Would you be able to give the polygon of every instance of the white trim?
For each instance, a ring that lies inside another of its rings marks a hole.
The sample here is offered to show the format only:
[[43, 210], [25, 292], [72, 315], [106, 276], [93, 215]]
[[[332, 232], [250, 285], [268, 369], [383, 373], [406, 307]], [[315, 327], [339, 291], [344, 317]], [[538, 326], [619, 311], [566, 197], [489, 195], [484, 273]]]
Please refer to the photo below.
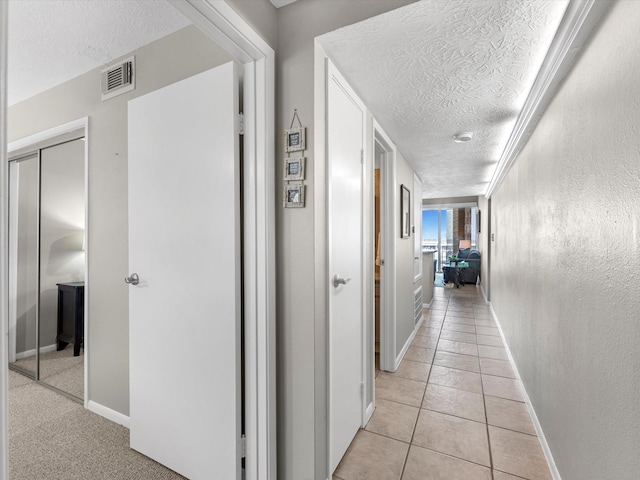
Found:
[[83, 325], [84, 358], [84, 386], [83, 399], [84, 407], [88, 409], [89, 395], [89, 376], [91, 352], [89, 347], [90, 329], [90, 310], [89, 305], [90, 279], [89, 275], [90, 269], [90, 236], [89, 232], [90, 228], [89, 207], [90, 202], [89, 189], [89, 172], [90, 168], [89, 155], [89, 117], [84, 117], [84, 143], [85, 165], [84, 163], [85, 213], [84, 237], [83, 241], [85, 260], [84, 285]]
[[[7, 142], [7, 86], [8, 2], [0, 2], [0, 258], [8, 259], [8, 157], [6, 148]], [[5, 261], [0, 265], [0, 480], [7, 480], [9, 468], [8, 463], [8, 297], [8, 269]]]
[[492, 315], [502, 338], [509, 361], [513, 369], [517, 379], [521, 384], [524, 399], [542, 448], [553, 478], [555, 480], [562, 480], [556, 465], [551, 451], [538, 418], [537, 416], [518, 370], [516, 363], [510, 349], [502, 328], [492, 304], [488, 302]]
[[9, 154], [13, 152], [36, 144], [77, 130], [84, 129], [86, 137], [88, 129], [88, 117], [83, 117], [76, 120], [39, 132], [9, 143], [7, 147], [7, 150]]
[[396, 147], [389, 137], [374, 118], [373, 123], [373, 138], [385, 151], [383, 163], [381, 170], [383, 178], [380, 186], [382, 200], [381, 209], [382, 257], [385, 266], [381, 266], [381, 281], [380, 285], [381, 313], [380, 370], [393, 371], [397, 369], [396, 360], [396, 260], [396, 228], [397, 224], [396, 205]]
[[571, 0], [523, 107], [486, 191], [485, 196], [489, 199], [506, 175], [521, 150], [535, 129], [538, 122], [557, 91], [563, 79], [568, 73], [577, 57], [588, 40], [591, 33], [604, 14], [611, 6], [612, 2], [589, 0]]
[[113, 422], [123, 426], [129, 428], [130, 421], [129, 417], [121, 413], [107, 407], [94, 401], [88, 401], [86, 408], [90, 411], [99, 415]]
[[245, 118], [244, 151], [244, 261], [245, 353], [245, 380], [246, 478], [250, 480], [259, 479], [277, 479], [276, 432], [275, 283], [275, 181], [274, 177], [275, 129], [275, 52], [231, 6], [222, 0], [169, 0], [172, 5], [220, 46], [244, 64], [243, 102]]
[[423, 308], [430, 308], [432, 304], [433, 300], [433, 296], [431, 300], [429, 303], [423, 303]]
[[418, 330], [422, 324], [424, 320], [424, 314], [420, 321], [416, 324], [414, 329], [403, 347], [395, 360], [394, 368], [391, 372], [396, 372], [400, 365], [407, 351], [410, 346], [416, 335]]
[[460, 203], [448, 203], [432, 204], [428, 204], [422, 203], [422, 210], [438, 210], [460, 208], [478, 208], [478, 202], [462, 202]]
[[481, 281], [477, 282], [479, 283], [480, 289], [484, 299], [485, 303], [485, 304], [489, 304], [489, 302], [483, 285]]

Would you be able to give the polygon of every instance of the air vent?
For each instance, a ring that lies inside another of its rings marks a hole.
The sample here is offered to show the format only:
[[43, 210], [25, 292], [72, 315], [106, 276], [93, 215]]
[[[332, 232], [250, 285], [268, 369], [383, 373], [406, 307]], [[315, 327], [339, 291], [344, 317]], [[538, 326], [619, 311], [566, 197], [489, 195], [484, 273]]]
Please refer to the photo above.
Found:
[[414, 323], [417, 325], [422, 318], [423, 314], [423, 290], [421, 285], [414, 292]]
[[110, 66], [102, 70], [101, 76], [102, 101], [130, 91], [135, 88], [135, 77], [134, 73], [135, 57], [131, 57], [118, 64]]

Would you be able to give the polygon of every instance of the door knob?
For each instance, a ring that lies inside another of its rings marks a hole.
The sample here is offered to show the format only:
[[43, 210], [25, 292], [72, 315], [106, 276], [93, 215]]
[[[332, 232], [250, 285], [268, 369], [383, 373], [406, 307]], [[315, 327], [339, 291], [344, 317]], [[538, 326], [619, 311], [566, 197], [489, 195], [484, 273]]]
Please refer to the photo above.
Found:
[[124, 279], [125, 283], [133, 285], [138, 285], [139, 283], [139, 277], [137, 273], [134, 273]]
[[343, 279], [345, 278], [341, 278], [339, 274], [335, 274], [333, 278], [333, 285], [336, 289], [339, 285], [345, 285], [349, 282], [352, 280], [349, 278]]

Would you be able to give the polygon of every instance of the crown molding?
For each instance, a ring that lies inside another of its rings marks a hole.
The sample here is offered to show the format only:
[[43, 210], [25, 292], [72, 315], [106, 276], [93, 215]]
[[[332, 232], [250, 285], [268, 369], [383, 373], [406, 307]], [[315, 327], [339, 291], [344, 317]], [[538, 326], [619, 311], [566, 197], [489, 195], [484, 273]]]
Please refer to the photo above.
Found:
[[571, 0], [536, 78], [502, 154], [487, 189], [485, 196], [489, 199], [499, 186], [522, 149], [535, 129], [539, 120], [557, 91], [560, 84], [570, 70], [601, 19], [610, 8], [613, 2], [606, 0]]

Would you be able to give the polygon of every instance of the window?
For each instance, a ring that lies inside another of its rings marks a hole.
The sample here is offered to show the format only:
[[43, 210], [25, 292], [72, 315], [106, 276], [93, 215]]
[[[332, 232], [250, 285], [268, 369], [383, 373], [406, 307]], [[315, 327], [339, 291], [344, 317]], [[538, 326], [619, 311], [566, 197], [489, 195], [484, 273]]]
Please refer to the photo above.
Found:
[[423, 209], [422, 236], [422, 251], [437, 251], [436, 258], [438, 262], [437, 271], [441, 272], [442, 267], [450, 255], [457, 254], [460, 240], [471, 240], [471, 249], [477, 249], [477, 207], [468, 207], [467, 208], [433, 209]]

